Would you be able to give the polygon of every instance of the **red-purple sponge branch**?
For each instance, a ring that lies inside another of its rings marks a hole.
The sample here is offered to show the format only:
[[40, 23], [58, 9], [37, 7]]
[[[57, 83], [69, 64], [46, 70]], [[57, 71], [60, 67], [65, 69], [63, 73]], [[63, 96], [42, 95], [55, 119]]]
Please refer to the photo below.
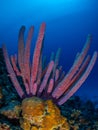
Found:
[[[81, 52], [82, 53], [77, 53], [75, 60], [72, 66], [66, 76], [63, 70], [62, 72], [62, 68], [59, 64], [60, 49], [58, 50], [54, 60], [54, 55], [52, 55], [52, 57], [48, 65], [44, 66], [42, 52], [43, 42], [45, 31], [46, 24], [42, 22], [39, 32], [35, 47], [33, 57], [31, 62], [30, 59], [30, 51], [32, 38], [34, 30], [33, 26], [30, 27], [26, 42], [26, 46], [24, 40], [24, 34], [25, 28], [26, 27], [22, 26], [19, 32], [18, 45], [18, 57], [15, 56], [17, 55], [11, 56], [11, 59], [9, 58], [6, 47], [3, 44], [3, 52], [7, 70], [10, 76], [10, 78], [16, 90], [20, 97], [21, 98], [28, 96], [30, 97], [33, 96], [37, 96], [46, 99], [50, 98], [54, 101], [59, 105], [61, 105], [65, 102], [77, 91], [87, 78], [93, 68], [95, 63], [98, 56], [97, 52], [94, 52], [93, 56], [90, 61], [90, 57], [89, 55], [87, 56], [88, 51], [90, 47], [91, 39], [91, 35], [88, 35], [87, 41], [86, 42]], [[17, 79], [17, 76], [21, 76], [23, 80], [23, 83], [25, 87], [25, 91], [24, 89], [23, 91]], [[24, 92], [26, 92], [26, 96], [25, 94]]]

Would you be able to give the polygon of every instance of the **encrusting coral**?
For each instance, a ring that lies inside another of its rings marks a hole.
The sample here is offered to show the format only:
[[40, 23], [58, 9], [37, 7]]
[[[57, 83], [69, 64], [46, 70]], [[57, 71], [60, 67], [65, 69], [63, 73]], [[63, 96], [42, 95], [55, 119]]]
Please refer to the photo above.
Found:
[[10, 119], [19, 119], [20, 116], [21, 106], [19, 103], [13, 100], [14, 101], [11, 101], [8, 105], [3, 108], [0, 109], [0, 114], [1, 114], [9, 118]]
[[62, 116], [61, 117], [60, 111], [56, 105], [52, 102], [52, 100], [43, 101], [43, 100], [37, 97], [30, 97], [32, 98], [27, 98], [23, 100], [22, 105], [22, 114], [23, 118], [20, 122], [21, 126], [24, 130], [46, 130], [47, 127], [47, 130], [52, 130], [56, 129], [65, 130], [69, 130], [70, 128], [67, 122], [67, 119]]
[[[97, 52], [95, 52], [90, 60], [90, 55], [86, 55], [89, 49], [91, 41], [91, 35], [88, 35], [87, 41], [86, 42], [81, 52], [77, 54], [74, 62], [71, 68], [67, 74], [68, 75], [64, 75], [61, 68], [58, 63], [59, 61], [60, 49], [57, 51], [56, 56], [51, 58], [51, 60], [47, 66], [44, 66], [43, 64], [42, 49], [45, 30], [45, 23], [42, 23], [40, 29], [37, 40], [36, 45], [33, 56], [32, 62], [31, 63], [30, 56], [30, 50], [32, 37], [34, 29], [33, 25], [30, 28], [27, 39], [26, 44], [25, 46], [24, 43], [24, 34], [25, 28], [26, 27], [22, 26], [19, 33], [18, 56], [16, 54], [12, 56], [9, 58], [7, 50], [5, 45], [4, 44], [2, 48], [8, 74], [18, 94], [22, 100], [21, 109], [22, 113], [22, 117], [20, 119], [20, 123], [21, 127], [25, 130], [52, 130], [56, 129], [65, 130], [69, 130], [70, 128], [69, 124], [67, 123], [67, 119], [61, 115], [59, 110], [57, 106], [55, 105], [61, 105], [65, 103], [80, 87], [84, 82], [90, 73], [96, 61], [97, 57]], [[24, 85], [22, 87], [20, 84], [17, 77], [21, 77]]]
[[5, 123], [1, 124], [3, 123], [0, 123], [0, 130], [11, 130], [10, 125], [9, 125]]

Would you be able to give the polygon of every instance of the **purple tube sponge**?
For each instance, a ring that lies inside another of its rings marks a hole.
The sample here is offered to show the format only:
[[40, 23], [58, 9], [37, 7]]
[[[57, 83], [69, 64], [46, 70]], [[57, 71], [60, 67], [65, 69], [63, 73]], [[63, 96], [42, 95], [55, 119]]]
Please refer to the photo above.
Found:
[[[16, 55], [9, 57], [8, 54], [6, 47], [3, 44], [3, 52], [6, 65], [10, 78], [16, 90], [20, 97], [20, 98], [35, 96], [47, 99], [51, 98], [54, 101], [59, 105], [61, 105], [64, 103], [77, 91], [87, 78], [91, 71], [94, 66], [95, 63], [98, 56], [97, 52], [94, 52], [94, 53], [91, 59], [89, 55], [87, 55], [90, 46], [91, 40], [91, 35], [88, 35], [87, 41], [86, 42], [81, 52], [79, 53], [78, 53], [72, 66], [68, 73], [65, 75], [63, 71], [61, 65], [60, 67], [58, 61], [59, 63], [60, 48], [57, 52], [55, 58], [52, 58], [52, 59], [47, 66], [42, 67], [43, 65], [42, 49], [45, 30], [46, 24], [42, 22], [39, 32], [34, 52], [32, 61], [30, 61], [30, 51], [32, 36], [34, 31], [34, 27], [32, 25], [30, 28], [26, 42], [26, 46], [24, 43], [24, 34], [25, 28], [26, 27], [22, 26], [19, 32], [18, 47], [18, 56]], [[21, 87], [18, 80], [17, 81], [17, 76], [21, 76], [22, 77], [26, 92], [26, 95], [23, 89]]]

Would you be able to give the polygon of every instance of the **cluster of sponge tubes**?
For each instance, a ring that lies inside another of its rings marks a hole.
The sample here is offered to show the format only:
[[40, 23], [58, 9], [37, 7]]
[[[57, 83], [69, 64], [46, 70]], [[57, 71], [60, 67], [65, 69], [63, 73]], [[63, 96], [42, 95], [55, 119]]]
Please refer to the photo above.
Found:
[[[30, 54], [31, 42], [34, 30], [34, 28], [32, 25], [30, 28], [26, 42], [26, 45], [24, 42], [24, 34], [25, 28], [26, 27], [22, 26], [19, 32], [18, 45], [18, 55], [13, 55], [9, 58], [8, 53], [5, 45], [3, 45], [3, 52], [7, 69], [8, 73], [13, 84], [20, 98], [25, 98], [29, 96], [35, 96], [40, 97], [44, 99], [52, 99], [56, 104], [61, 105], [64, 103], [77, 91], [87, 78], [91, 71], [96, 61], [97, 57], [97, 52], [94, 52], [92, 57], [91, 59], [89, 55], [87, 55], [90, 45], [91, 41], [91, 35], [88, 35], [87, 41], [86, 42], [81, 52], [77, 53], [76, 57], [72, 66], [66, 75], [64, 75], [64, 74], [61, 67], [60, 68], [58, 63], [59, 61], [60, 50], [59, 48], [57, 52], [55, 58], [52, 58], [48, 65], [43, 67], [42, 56], [43, 38], [44, 40], [45, 28], [46, 24], [42, 22], [39, 32], [32, 60], [32, 63], [30, 60]], [[17, 76], [21, 76], [25, 87], [25, 92], [20, 85], [19, 81], [17, 80]]]

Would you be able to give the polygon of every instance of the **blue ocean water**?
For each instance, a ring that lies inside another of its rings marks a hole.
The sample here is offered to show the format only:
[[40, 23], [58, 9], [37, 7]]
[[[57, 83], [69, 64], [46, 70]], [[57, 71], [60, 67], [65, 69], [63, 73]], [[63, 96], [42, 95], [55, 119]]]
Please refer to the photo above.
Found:
[[[81, 51], [82, 48], [86, 40], [88, 34], [92, 34], [92, 42], [91, 47], [89, 53], [92, 55], [95, 50], [98, 51], [98, 0], [46, 0], [14, 0], [6, 0], [4, 1], [0, 1], [0, 48], [2, 45], [2, 43], [5, 43], [7, 47], [10, 54], [16, 53], [17, 51], [18, 36], [18, 32], [21, 26], [25, 24], [27, 31], [26, 29], [25, 38], [27, 35], [27, 33], [30, 26], [33, 25], [35, 26], [35, 35], [32, 44], [32, 48], [34, 48], [34, 43], [35, 43], [39, 27], [42, 22], [46, 22], [46, 31], [44, 43], [44, 56], [45, 54], [48, 60], [49, 60], [51, 53], [52, 52], [56, 52], [56, 51], [59, 47], [61, 48], [60, 65], [62, 65], [65, 72], [66, 73], [67, 73], [73, 62], [76, 54], [77, 52]], [[86, 81], [82, 86], [77, 92], [76, 95], [80, 95], [83, 98], [89, 98], [93, 100], [94, 100], [98, 99], [98, 59], [91, 73]], [[33, 51], [33, 49], [30, 50]]]

